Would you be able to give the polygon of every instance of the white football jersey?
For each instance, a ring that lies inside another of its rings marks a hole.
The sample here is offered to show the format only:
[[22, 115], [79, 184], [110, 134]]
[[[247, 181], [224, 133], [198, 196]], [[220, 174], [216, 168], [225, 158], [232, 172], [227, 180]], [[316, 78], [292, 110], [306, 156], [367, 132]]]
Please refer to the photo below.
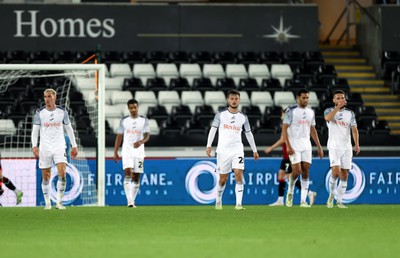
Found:
[[126, 116], [121, 119], [119, 127], [117, 131], [118, 134], [123, 134], [122, 156], [129, 155], [140, 158], [145, 158], [144, 144], [137, 148], [134, 148], [133, 145], [134, 143], [143, 139], [144, 137], [144, 133], [150, 133], [150, 131], [147, 118], [143, 116], [140, 116], [136, 118], [132, 118], [131, 116]]
[[[327, 146], [328, 149], [345, 150], [352, 150], [351, 135], [350, 128], [357, 125], [354, 112], [346, 108], [342, 108], [341, 110], [337, 112], [333, 119], [329, 122], [327, 122], [327, 126], [329, 130], [329, 134]], [[324, 113], [325, 116], [330, 113], [334, 109], [333, 108], [327, 108]]]
[[283, 123], [289, 125], [287, 132], [288, 132], [288, 139], [291, 145], [294, 150], [299, 152], [312, 149], [310, 138], [310, 127], [315, 125], [315, 113], [310, 107], [302, 108], [297, 105], [292, 105], [294, 106], [289, 107], [285, 113]]
[[242, 136], [241, 133], [244, 126], [245, 133], [251, 131], [250, 125], [248, 119], [246, 115], [240, 112], [235, 113], [231, 113], [228, 108], [226, 108], [217, 112], [212, 123], [212, 126], [218, 128], [218, 143], [216, 151], [218, 153], [225, 154], [242, 153], [244, 150], [242, 140]]
[[40, 125], [40, 140], [39, 149], [43, 151], [65, 150], [66, 146], [64, 131], [64, 125], [70, 124], [70, 120], [67, 112], [63, 107], [58, 106], [53, 110], [49, 110], [44, 107], [37, 110], [34, 116], [33, 121], [33, 125]]

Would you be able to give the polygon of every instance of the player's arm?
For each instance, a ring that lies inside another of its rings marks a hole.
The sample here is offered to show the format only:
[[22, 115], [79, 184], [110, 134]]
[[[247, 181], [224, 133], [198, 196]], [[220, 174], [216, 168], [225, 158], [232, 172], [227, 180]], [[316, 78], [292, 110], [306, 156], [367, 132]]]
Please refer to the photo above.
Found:
[[246, 138], [249, 143], [250, 146], [253, 152], [253, 154], [254, 160], [258, 160], [259, 158], [259, 154], [258, 154], [256, 145], [254, 139], [254, 137], [251, 131], [249, 131], [245, 132], [245, 134]]
[[134, 143], [133, 147], [136, 148], [140, 147], [141, 145], [146, 143], [146, 141], [147, 143], [150, 137], [150, 133], [143, 133], [143, 139]]
[[220, 122], [220, 114], [221, 113], [217, 112], [214, 117], [208, 136], [206, 148], [206, 155], [209, 157], [211, 157], [211, 146], [214, 140], [216, 132], [217, 132]]
[[360, 152], [359, 139], [359, 134], [357, 126], [352, 126], [352, 131], [353, 139], [355, 144], [354, 149], [356, 153], [357, 156]]
[[288, 137], [288, 133], [287, 131], [289, 127], [289, 124], [287, 124], [283, 123], [282, 128], [282, 136], [284, 140], [284, 141], [286, 144], [287, 151], [289, 156], [290, 155], [294, 154], [294, 150], [291, 145]]
[[39, 151], [37, 146], [38, 142], [38, 139], [40, 127], [39, 125], [33, 124], [32, 129], [31, 138], [32, 148], [33, 156], [34, 154], [35, 158], [39, 158]]
[[76, 157], [78, 153], [78, 149], [76, 141], [71, 123], [64, 125], [64, 128], [67, 133], [68, 137], [69, 137], [70, 143], [72, 147], [71, 154], [72, 158], [76, 158]]
[[284, 144], [285, 142], [285, 138], [284, 140], [283, 133], [280, 138], [271, 146], [265, 149], [265, 153], [268, 154], [273, 150], [278, 147]]
[[114, 161], [117, 162], [120, 158], [118, 154], [118, 150], [120, 145], [121, 145], [123, 137], [123, 135], [121, 134], [117, 134], [116, 137], [114, 147]]
[[323, 153], [322, 147], [319, 140], [318, 134], [316, 130], [315, 126], [311, 126], [310, 130], [311, 132], [311, 136], [314, 142], [317, 146], [318, 155], [321, 159], [322, 158], [324, 154]]

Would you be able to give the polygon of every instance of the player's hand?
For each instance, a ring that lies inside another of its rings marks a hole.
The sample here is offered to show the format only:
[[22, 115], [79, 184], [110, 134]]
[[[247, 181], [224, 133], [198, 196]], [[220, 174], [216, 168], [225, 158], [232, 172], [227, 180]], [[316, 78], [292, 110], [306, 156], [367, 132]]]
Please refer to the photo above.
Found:
[[318, 153], [318, 157], [319, 155], [320, 159], [322, 159], [324, 155], [323, 150], [321, 146], [319, 146], [317, 151]]
[[120, 159], [119, 155], [117, 154], [119, 153], [114, 153], [114, 160], [117, 164]]
[[138, 141], [134, 143], [133, 146], [134, 148], [138, 148], [139, 147], [143, 144], [142, 143], [141, 141]]
[[271, 149], [273, 148], [269, 147], [265, 149], [265, 153], [268, 154], [273, 150]]
[[254, 160], [258, 160], [259, 158], [259, 156], [258, 152], [254, 152], [253, 154]]
[[354, 146], [354, 150], [357, 156], [360, 152], [360, 147], [358, 146]]
[[346, 105], [347, 103], [347, 101], [345, 100], [341, 100], [337, 103], [337, 107], [340, 109]]
[[295, 152], [293, 148], [289, 145], [287, 145], [287, 151], [288, 155], [293, 155]]
[[206, 150], [206, 155], [209, 157], [211, 157], [211, 147], [207, 147]]
[[39, 151], [37, 147], [33, 147], [32, 149], [34, 157], [37, 159], [39, 158]]
[[71, 156], [74, 160], [77, 156], [78, 152], [78, 148], [77, 147], [73, 147], [71, 151]]

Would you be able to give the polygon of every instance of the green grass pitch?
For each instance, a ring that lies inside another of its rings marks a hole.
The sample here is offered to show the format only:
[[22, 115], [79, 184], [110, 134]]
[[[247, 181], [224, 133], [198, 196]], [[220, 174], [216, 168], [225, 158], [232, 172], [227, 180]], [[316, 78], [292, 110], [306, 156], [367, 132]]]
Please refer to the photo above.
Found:
[[316, 205], [309, 209], [295, 207], [289, 208], [285, 207], [249, 206], [243, 211], [235, 211], [232, 206], [225, 206], [223, 211], [215, 211], [212, 206], [141, 206], [135, 209], [124, 207], [67, 207], [67, 210], [45, 210], [41, 207], [29, 208], [0, 208], [0, 257], [58, 257], [105, 257], [109, 258], [132, 257], [230, 257], [345, 257], [397, 257], [400, 253], [400, 205], [349, 205], [349, 209], [327, 208], [321, 205]]

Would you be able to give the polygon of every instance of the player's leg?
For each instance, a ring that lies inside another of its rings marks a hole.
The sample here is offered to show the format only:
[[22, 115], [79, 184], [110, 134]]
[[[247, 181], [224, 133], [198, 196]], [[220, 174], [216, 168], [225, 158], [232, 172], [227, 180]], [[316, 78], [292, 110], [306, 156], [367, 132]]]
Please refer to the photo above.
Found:
[[345, 194], [347, 186], [348, 174], [349, 171], [351, 167], [352, 157], [352, 151], [343, 151], [342, 155], [341, 156], [341, 168], [339, 174], [340, 180], [338, 189], [338, 193], [337, 206], [340, 208], [347, 208], [347, 207], [343, 205], [342, 200], [344, 194]]
[[307, 203], [306, 199], [308, 194], [309, 188], [309, 171], [311, 163], [311, 153], [310, 155], [310, 159], [303, 159], [306, 161], [302, 161], [301, 164], [301, 176], [302, 174], [301, 183], [301, 192], [300, 207], [312, 207]]
[[141, 175], [144, 171], [144, 160], [142, 159], [137, 158], [136, 160], [135, 158], [135, 166], [134, 170], [132, 174], [132, 197], [133, 205], [132, 207], [136, 208], [135, 203], [136, 197], [138, 193], [140, 186], [140, 177]]
[[43, 196], [45, 201], [45, 209], [51, 209], [50, 190], [50, 184], [51, 168], [49, 167], [47, 168], [43, 168], [41, 169], [42, 173], [42, 184], [41, 184]]
[[58, 172], [57, 191], [57, 198], [56, 209], [66, 209], [63, 204], [62, 201], [62, 197], [63, 199], [66, 188], [66, 161], [64, 162], [56, 163], [57, 170]]
[[339, 176], [340, 172], [340, 158], [338, 155], [338, 151], [336, 150], [329, 150], [329, 155], [331, 170], [331, 175], [329, 179], [329, 196], [327, 202], [327, 207], [332, 209], [334, 201], [334, 198], [336, 194], [337, 180]]
[[[281, 168], [278, 173], [278, 197], [277, 201], [269, 205], [270, 206], [283, 206], [284, 204], [284, 194], [286, 186], [286, 175], [285, 170], [284, 170]], [[288, 164], [289, 166], [291, 165], [289, 164]]]
[[124, 178], [123, 185], [125, 194], [127, 201], [127, 205], [128, 207], [132, 207], [134, 206], [132, 198], [132, 177], [134, 165], [134, 156], [122, 155], [122, 165], [124, 172]]
[[301, 155], [299, 152], [295, 152], [295, 153], [289, 156], [291, 164], [292, 173], [289, 176], [289, 184], [287, 193], [286, 198], [286, 206], [288, 207], [292, 207], [293, 203], [293, 199], [294, 187], [298, 178], [298, 176], [301, 172]]
[[234, 155], [231, 162], [232, 164], [232, 170], [234, 171], [235, 177], [235, 182], [236, 182], [235, 186], [236, 204], [235, 209], [238, 210], [244, 210], [242, 204], [244, 189], [243, 173], [244, 169], [244, 153], [239, 153], [241, 154]]
[[2, 195], [4, 191], [2, 188], [2, 184], [3, 184], [9, 189], [15, 193], [17, 199], [16, 204], [17, 202], [17, 205], [21, 203], [23, 194], [22, 191], [21, 191], [15, 187], [15, 186], [12, 182], [12, 181], [7, 178], [8, 177], [3, 176], [1, 166], [0, 169], [0, 195]]
[[219, 175], [219, 179], [217, 185], [215, 209], [220, 210], [222, 210], [222, 197], [225, 189], [228, 176], [232, 169], [230, 158], [228, 155], [218, 154], [217, 155], [217, 171]]

